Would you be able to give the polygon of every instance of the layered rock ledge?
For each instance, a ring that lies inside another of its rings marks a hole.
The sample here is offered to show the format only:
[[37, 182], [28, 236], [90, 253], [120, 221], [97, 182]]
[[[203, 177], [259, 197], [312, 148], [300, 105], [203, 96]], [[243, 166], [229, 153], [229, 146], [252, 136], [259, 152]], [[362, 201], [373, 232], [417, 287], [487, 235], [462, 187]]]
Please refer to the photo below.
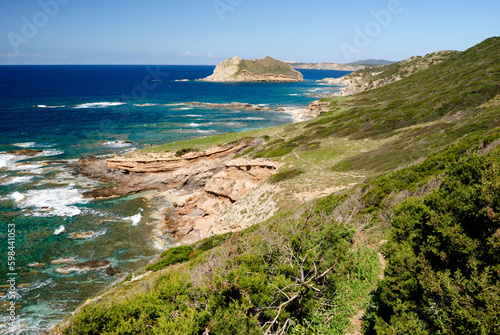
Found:
[[[234, 156], [251, 146], [260, 144], [265, 140], [258, 138], [233, 143], [220, 147], [215, 147], [202, 151], [150, 153], [138, 152], [116, 157], [82, 159], [76, 163], [77, 171], [86, 175], [105, 181], [112, 181], [114, 185], [86, 192], [83, 196], [91, 198], [114, 197], [147, 190], [155, 190], [156, 198], [164, 200], [165, 207], [159, 210], [165, 219], [158, 228], [159, 234], [173, 236], [178, 244], [187, 244], [226, 230], [234, 231], [243, 229], [257, 221], [250, 218], [236, 227], [227, 228], [227, 223], [221, 219], [221, 214], [231, 212], [233, 205], [246, 208], [248, 212], [252, 212], [252, 204], [241, 199], [254, 190], [259, 184], [277, 171], [280, 166], [277, 162], [260, 159], [233, 159]], [[270, 208], [264, 213], [256, 213], [260, 220], [264, 214], [264, 219], [274, 214], [274, 209]]]

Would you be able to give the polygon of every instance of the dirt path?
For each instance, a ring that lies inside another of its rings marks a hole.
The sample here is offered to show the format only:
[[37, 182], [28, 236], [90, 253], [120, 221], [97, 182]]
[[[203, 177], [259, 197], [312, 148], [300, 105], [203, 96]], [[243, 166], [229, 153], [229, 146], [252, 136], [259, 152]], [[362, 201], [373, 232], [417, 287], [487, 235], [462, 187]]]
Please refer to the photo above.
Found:
[[[351, 323], [353, 326], [351, 331], [346, 334], [348, 335], [363, 335], [363, 320], [365, 316], [365, 310], [359, 309], [355, 315], [350, 318]], [[378, 259], [380, 263], [381, 267], [381, 271], [379, 275], [378, 274], [378, 278], [381, 282], [384, 278], [384, 274], [386, 267], [386, 260], [384, 256], [381, 252], [377, 252]], [[380, 247], [387, 241], [385, 240], [380, 240]]]

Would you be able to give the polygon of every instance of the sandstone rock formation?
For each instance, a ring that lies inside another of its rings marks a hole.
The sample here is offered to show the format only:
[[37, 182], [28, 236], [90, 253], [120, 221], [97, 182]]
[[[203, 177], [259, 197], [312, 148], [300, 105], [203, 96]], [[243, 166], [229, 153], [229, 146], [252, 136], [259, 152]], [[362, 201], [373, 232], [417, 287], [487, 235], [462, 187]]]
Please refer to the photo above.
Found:
[[[266, 219], [274, 214], [274, 205], [271, 201], [265, 212], [253, 213], [252, 205], [241, 200], [281, 167], [279, 163], [262, 159], [232, 159], [236, 154], [240, 153], [250, 146], [262, 144], [264, 139], [257, 138], [243, 140], [222, 146], [213, 147], [205, 150], [181, 152], [176, 154], [172, 152], [150, 153], [139, 151], [122, 156], [100, 159], [94, 157], [82, 159], [75, 163], [77, 171], [101, 180], [112, 180], [116, 185], [86, 192], [85, 197], [103, 197], [118, 196], [146, 190], [155, 190], [158, 197], [165, 199], [166, 206], [162, 210], [164, 219], [163, 226], [157, 228], [160, 233], [172, 235], [176, 238], [177, 244], [191, 243], [221, 231], [240, 230], [260, 220]], [[239, 212], [248, 213], [237, 227], [222, 226], [219, 218], [222, 213], [231, 213], [235, 204]], [[254, 197], [256, 202], [263, 199], [260, 195]], [[72, 238], [88, 236], [80, 233]], [[66, 271], [73, 268], [68, 267], [61, 271]], [[252, 214], [257, 215], [253, 220]]]
[[89, 232], [78, 232], [72, 233], [67, 237], [70, 239], [74, 239], [78, 240], [85, 239], [90, 239], [95, 237], [99, 235], [95, 232], [91, 231]]
[[19, 150], [15, 150], [4, 152], [7, 154], [9, 154], [17, 156], [28, 156], [32, 157], [37, 155], [43, 152], [43, 150], [26, 149], [23, 149]]
[[[177, 217], [175, 221], [175, 227], [168, 227], [170, 233], [174, 234], [178, 244], [188, 244], [209, 236], [229, 231], [238, 231], [248, 227], [253, 223], [261, 221], [268, 218], [274, 214], [273, 205], [264, 213], [254, 213], [253, 204], [242, 199], [254, 190], [259, 184], [277, 171], [280, 166], [277, 162], [260, 159], [249, 160], [245, 159], [234, 159], [226, 162], [223, 170], [208, 180], [201, 192], [190, 197], [183, 202], [176, 205], [181, 208], [177, 211]], [[246, 222], [240, 220], [238, 224], [228, 227], [221, 218], [221, 214], [234, 213], [235, 209], [239, 212], [248, 213]], [[252, 220], [253, 215], [257, 216]]]
[[174, 153], [165, 153], [156, 157], [152, 155], [141, 157], [134, 157], [130, 158], [122, 156], [111, 158], [106, 161], [109, 169], [114, 170], [120, 170], [124, 172], [147, 173], [169, 172], [174, 171], [198, 161], [209, 159], [213, 159], [226, 156], [233, 154], [247, 145], [245, 142], [238, 145], [222, 147], [215, 147], [205, 151], [200, 152], [194, 151], [177, 157]]
[[206, 78], [199, 80], [203, 81], [226, 82], [291, 82], [302, 81], [303, 77], [301, 73], [293, 69], [290, 65], [272, 58], [268, 57], [258, 60], [244, 60], [239, 57], [233, 57], [222, 62], [217, 65], [212, 75]]

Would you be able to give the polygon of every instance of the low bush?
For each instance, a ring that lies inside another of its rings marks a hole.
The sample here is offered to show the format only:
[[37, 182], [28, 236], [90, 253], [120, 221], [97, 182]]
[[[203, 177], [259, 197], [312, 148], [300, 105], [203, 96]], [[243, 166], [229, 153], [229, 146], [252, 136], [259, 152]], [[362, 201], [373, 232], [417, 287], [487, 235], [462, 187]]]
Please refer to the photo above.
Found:
[[165, 268], [170, 265], [185, 262], [189, 260], [190, 256], [193, 252], [193, 246], [179, 246], [181, 247], [176, 247], [168, 249], [161, 254], [162, 259], [156, 263], [148, 265], [145, 270], [157, 271]]
[[410, 333], [415, 334], [500, 334], [500, 175], [498, 151], [493, 157], [482, 157], [472, 156], [461, 159], [452, 166], [440, 187], [424, 198], [409, 198], [397, 208], [393, 222], [394, 227], [386, 247], [388, 262], [385, 278], [375, 295], [368, 323], [369, 333], [378, 334]]

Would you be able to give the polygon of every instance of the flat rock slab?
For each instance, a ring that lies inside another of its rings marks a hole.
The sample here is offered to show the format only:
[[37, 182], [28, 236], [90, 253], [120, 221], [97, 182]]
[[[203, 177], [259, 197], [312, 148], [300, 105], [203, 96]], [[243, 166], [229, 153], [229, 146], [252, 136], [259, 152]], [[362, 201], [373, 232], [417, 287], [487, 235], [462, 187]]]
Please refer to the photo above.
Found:
[[84, 272], [93, 271], [110, 268], [111, 262], [107, 260], [93, 260], [91, 261], [87, 261], [82, 263], [67, 265], [60, 267], [54, 271], [61, 274], [70, 274], [73, 272]]

